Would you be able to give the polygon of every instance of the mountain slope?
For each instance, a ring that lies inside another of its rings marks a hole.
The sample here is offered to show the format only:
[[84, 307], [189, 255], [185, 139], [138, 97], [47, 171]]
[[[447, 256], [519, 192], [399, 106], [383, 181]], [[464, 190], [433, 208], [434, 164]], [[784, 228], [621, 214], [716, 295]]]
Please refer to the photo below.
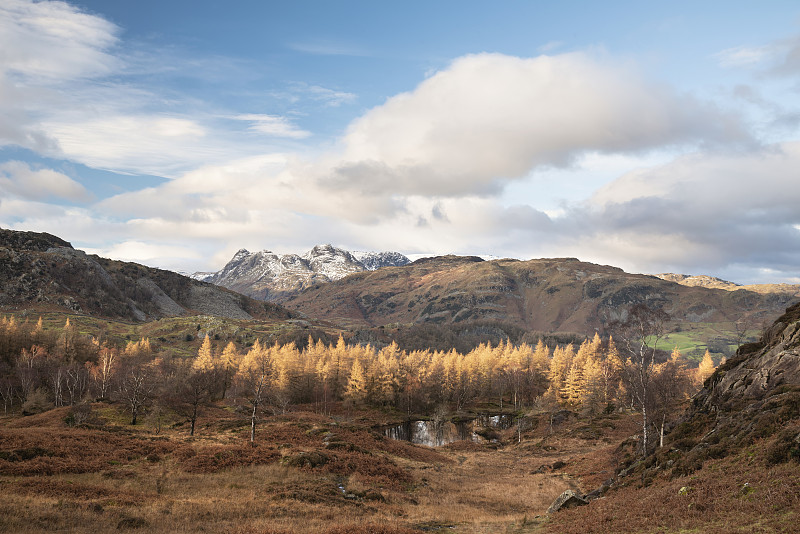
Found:
[[407, 257], [395, 252], [363, 252], [355, 253], [330, 245], [319, 245], [302, 255], [292, 254], [278, 255], [267, 250], [252, 253], [244, 249], [239, 250], [222, 270], [201, 279], [208, 282], [228, 288], [257, 299], [275, 301], [279, 302], [308, 287], [341, 279], [350, 274], [378, 269], [387, 266], [404, 265], [410, 262]]
[[76, 250], [67, 242], [50, 234], [0, 230], [0, 307], [51, 306], [111, 318], [139, 321], [197, 313], [239, 319], [274, 317], [288, 318], [290, 314], [279, 306], [256, 301], [228, 290], [194, 280], [173, 272], [102, 258]]
[[668, 273], [664, 273], [655, 275], [662, 279], [693, 287], [702, 287], [735, 291], [742, 289], [764, 294], [769, 293], [782, 293], [800, 297], [800, 285], [796, 284], [759, 284], [741, 285], [718, 278], [705, 275], [691, 275]]
[[710, 322], [733, 321], [744, 315], [773, 318], [795, 299], [789, 295], [760, 294], [743, 290], [733, 292], [680, 285], [651, 276], [625, 273], [621, 269], [581, 262], [575, 259], [500, 260], [484, 261], [476, 257], [444, 256], [419, 260], [410, 265], [354, 274], [337, 281], [311, 288], [285, 301], [286, 306], [308, 315], [355, 326], [375, 326], [396, 323], [437, 323], [444, 324], [490, 320], [504, 321], [526, 329], [548, 332], [567, 331], [591, 334], [613, 320], [630, 304], [644, 301], [663, 308], [681, 322]]

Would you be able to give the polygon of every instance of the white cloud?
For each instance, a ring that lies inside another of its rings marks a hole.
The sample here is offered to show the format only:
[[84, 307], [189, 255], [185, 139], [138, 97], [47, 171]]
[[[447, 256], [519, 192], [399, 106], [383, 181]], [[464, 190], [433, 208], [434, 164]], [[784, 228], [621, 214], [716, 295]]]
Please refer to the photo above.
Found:
[[296, 42], [287, 44], [288, 48], [296, 51], [314, 55], [333, 56], [343, 56], [366, 57], [373, 54], [357, 46], [341, 42], [317, 40], [316, 41]]
[[57, 198], [75, 202], [85, 202], [91, 199], [91, 194], [80, 184], [64, 174], [48, 169], [33, 169], [26, 163], [18, 161], [9, 161], [0, 164], [0, 191], [4, 198], [17, 197], [26, 200], [42, 201], [46, 199]]
[[451, 196], [498, 193], [505, 181], [525, 177], [534, 167], [569, 166], [584, 152], [632, 153], [657, 147], [750, 142], [746, 131], [735, 115], [721, 112], [712, 105], [678, 94], [668, 87], [647, 82], [630, 70], [580, 53], [526, 59], [495, 54], [481, 54], [458, 58], [451, 66], [422, 82], [414, 91], [390, 98], [384, 105], [372, 109], [351, 124], [343, 141], [344, 149], [337, 162], [326, 162], [332, 170], [321, 169], [320, 181], [332, 190], [391, 191], [401, 194], [430, 194]]
[[788, 275], [800, 261], [800, 236], [794, 227], [800, 223], [800, 189], [797, 185], [797, 170], [800, 166], [800, 143], [795, 142], [769, 147], [761, 152], [735, 155], [699, 154], [683, 157], [664, 165], [628, 173], [598, 191], [585, 205], [573, 206], [570, 212], [556, 223], [567, 243], [595, 257], [602, 256], [607, 261], [626, 257], [637, 269], [652, 272], [670, 264], [683, 272], [696, 272], [700, 269], [721, 269], [734, 264], [755, 269], [770, 268]]
[[296, 139], [303, 139], [310, 136], [312, 133], [298, 128], [294, 125], [288, 119], [284, 117], [262, 114], [243, 114], [233, 117], [237, 120], [251, 122], [249, 130], [272, 136]]
[[723, 68], [745, 68], [758, 67], [761, 72], [773, 76], [794, 76], [800, 73], [800, 36], [778, 39], [763, 45], [753, 46], [739, 46], [726, 49], [719, 52], [713, 56]]
[[130, 240], [115, 244], [107, 248], [84, 248], [87, 253], [120, 260], [155, 265], [169, 263], [178, 258], [188, 260], [197, 259], [201, 256], [199, 250], [183, 246], [156, 244], [135, 240]]
[[0, 67], [3, 71], [26, 76], [52, 78], [63, 80], [108, 73], [116, 66], [117, 60], [106, 51], [117, 42], [118, 27], [101, 17], [85, 13], [64, 2], [32, 2], [24, 0], [4, 0], [0, 7]]
[[119, 115], [94, 118], [90, 115], [78, 118], [72, 113], [67, 116], [55, 117], [52, 122], [44, 122], [43, 126], [57, 142], [61, 153], [70, 159], [83, 163], [91, 167], [127, 172], [155, 174], [165, 176], [174, 175], [193, 163], [226, 156], [223, 147], [215, 147], [213, 141], [207, 139], [207, 130], [197, 122], [179, 117], [138, 115]]
[[324, 102], [327, 105], [333, 107], [337, 107], [343, 104], [354, 102], [357, 98], [355, 94], [350, 92], [338, 91], [316, 85], [312, 85], [310, 86], [306, 86], [306, 90], [313, 100]]
[[[140, 44], [120, 41], [118, 27], [101, 17], [86, 13], [64, 2], [9, 0], [0, 3], [0, 117], [0, 145], [15, 145], [30, 149], [46, 157], [67, 159], [92, 167], [133, 174], [149, 174], [172, 177], [208, 164], [216, 164], [272, 150], [262, 136], [271, 136], [270, 142], [291, 142], [308, 137], [310, 133], [295, 126], [286, 118], [273, 115], [249, 115], [250, 130], [239, 120], [229, 120], [237, 114], [216, 109], [211, 104], [170, 92], [169, 84], [153, 85], [149, 77], [196, 76], [195, 72], [214, 70], [210, 77], [219, 76], [225, 67], [243, 71], [243, 66], [228, 67], [236, 60], [226, 61], [219, 57], [178, 59], [180, 51], [169, 50], [163, 55]], [[346, 100], [347, 95], [317, 89], [317, 98], [334, 104]]]
[[749, 67], [760, 64], [774, 55], [775, 51], [771, 46], [758, 46], [754, 47], [742, 46], [722, 50], [713, 56], [722, 67], [728, 68]]
[[15, 144], [45, 153], [56, 151], [56, 143], [39, 123], [39, 117], [49, 109], [66, 107], [59, 93], [64, 83], [110, 72], [117, 64], [117, 59], [107, 52], [117, 41], [118, 28], [104, 19], [83, 13], [63, 2], [32, 2], [24, 0], [6, 0], [0, 4], [0, 117], [0, 145]]

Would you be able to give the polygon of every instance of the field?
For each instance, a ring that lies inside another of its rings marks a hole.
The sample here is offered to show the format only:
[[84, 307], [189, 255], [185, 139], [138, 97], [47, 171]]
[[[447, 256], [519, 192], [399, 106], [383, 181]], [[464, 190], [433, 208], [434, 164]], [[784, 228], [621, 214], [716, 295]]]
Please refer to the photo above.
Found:
[[[730, 357], [735, 351], [738, 346], [736, 342], [736, 326], [732, 323], [705, 323], [701, 322], [695, 323], [681, 323], [679, 329], [671, 331], [659, 341], [657, 348], [668, 352], [677, 347], [687, 360], [699, 362], [706, 350], [710, 351], [716, 363], [724, 356]], [[756, 329], [748, 329], [743, 336], [743, 342], [756, 340], [761, 332]]]
[[[373, 428], [388, 417], [385, 413], [342, 411], [328, 418], [307, 411], [271, 417], [258, 427], [256, 443], [249, 444], [247, 422], [223, 405], [208, 410], [195, 438], [189, 438], [182, 421], [166, 426], [158, 435], [152, 419], [130, 428], [116, 406], [95, 403], [89, 425], [71, 428], [65, 422], [69, 408], [60, 408], [32, 417], [2, 419], [0, 440], [0, 530], [10, 532], [103, 532], [136, 527], [157, 532], [191, 531], [268, 532], [358, 532], [357, 525], [372, 524], [371, 531], [402, 532], [406, 529], [471, 533], [486, 532], [534, 532], [542, 527], [544, 512], [553, 500], [567, 488], [583, 489], [581, 480], [563, 470], [578, 457], [609, 448], [610, 443], [636, 429], [631, 416], [616, 417], [590, 427], [571, 423], [556, 432], [544, 423], [522, 434], [521, 443], [511, 429], [496, 443], [459, 442], [435, 449], [387, 439]], [[584, 473], [588, 482], [614, 475], [610, 462], [601, 473]], [[596, 439], [599, 431], [605, 432], [605, 439]]]
[[[329, 417], [304, 411], [272, 416], [260, 422], [255, 443], [249, 444], [247, 423], [226, 405], [208, 408], [194, 438], [188, 438], [185, 421], [166, 415], [160, 433], [152, 416], [133, 428], [126, 424], [127, 416], [115, 406], [97, 402], [87, 425], [68, 427], [69, 408], [58, 408], [35, 416], [0, 419], [0, 532], [30, 533], [62, 531], [85, 533], [137, 530], [151, 532], [231, 532], [244, 534], [453, 532], [458, 533], [519, 533], [654, 532], [663, 533], [792, 532], [800, 502], [800, 467], [796, 461], [772, 465], [764, 461], [769, 439], [722, 459], [709, 458], [701, 471], [672, 479], [667, 472], [645, 479], [637, 475], [617, 478], [618, 469], [632, 457], [639, 419], [636, 414], [615, 414], [589, 420], [572, 415], [551, 427], [548, 416], [532, 417], [530, 427], [519, 437], [512, 428], [502, 432], [497, 442], [458, 442], [435, 449], [387, 439], [376, 428], [397, 415], [340, 408]], [[569, 488], [585, 493], [616, 477], [611, 490], [589, 505], [549, 515], [544, 512], [555, 498]]]

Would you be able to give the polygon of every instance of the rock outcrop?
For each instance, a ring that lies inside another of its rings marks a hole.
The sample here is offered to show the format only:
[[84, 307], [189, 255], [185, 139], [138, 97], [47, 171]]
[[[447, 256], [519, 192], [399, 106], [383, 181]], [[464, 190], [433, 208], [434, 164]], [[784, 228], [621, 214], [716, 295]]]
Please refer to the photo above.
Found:
[[736, 355], [718, 368], [692, 400], [692, 404], [676, 427], [668, 434], [665, 447], [644, 463], [651, 469], [664, 469], [676, 476], [686, 475], [701, 468], [707, 459], [725, 457], [759, 442], [769, 465], [792, 460], [800, 460], [800, 302], [787, 309], [763, 335], [760, 341], [741, 346]]
[[569, 489], [560, 494], [547, 510], [548, 515], [562, 510], [589, 504], [589, 501], [573, 490]]

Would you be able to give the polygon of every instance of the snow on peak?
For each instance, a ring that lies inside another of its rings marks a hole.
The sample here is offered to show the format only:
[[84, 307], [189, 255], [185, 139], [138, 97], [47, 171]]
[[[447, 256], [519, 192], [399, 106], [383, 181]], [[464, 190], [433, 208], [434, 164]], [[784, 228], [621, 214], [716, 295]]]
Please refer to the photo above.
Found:
[[257, 298], [266, 298], [277, 293], [296, 291], [315, 284], [338, 280], [350, 274], [376, 269], [386, 266], [404, 265], [411, 262], [408, 258], [396, 252], [360, 252], [356, 254], [330, 244], [321, 244], [301, 255], [293, 254], [278, 255], [268, 250], [252, 253], [245, 249], [239, 250], [223, 269], [209, 276], [206, 280]]

